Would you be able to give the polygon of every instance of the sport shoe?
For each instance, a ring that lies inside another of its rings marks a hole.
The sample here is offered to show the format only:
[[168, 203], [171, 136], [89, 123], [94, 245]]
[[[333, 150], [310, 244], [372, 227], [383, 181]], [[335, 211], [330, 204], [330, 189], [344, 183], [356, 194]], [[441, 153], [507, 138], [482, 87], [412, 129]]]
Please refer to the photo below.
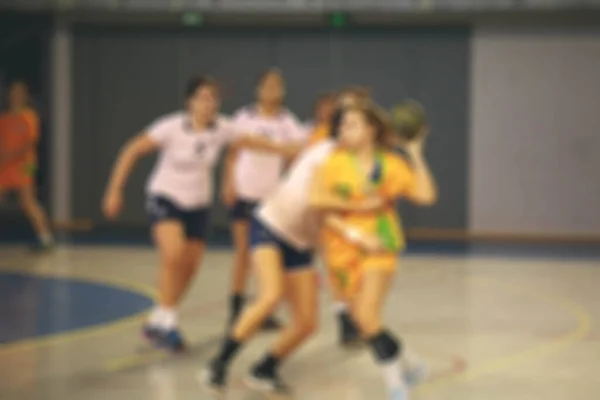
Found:
[[402, 389], [397, 389], [389, 393], [389, 400], [409, 400], [409, 394], [407, 389], [405, 388], [400, 388]]
[[167, 349], [174, 352], [182, 352], [186, 350], [187, 346], [179, 330], [175, 328], [175, 330], [166, 331], [156, 330], [154, 342], [160, 347]]
[[407, 385], [411, 387], [418, 385], [427, 379], [429, 372], [425, 363], [422, 359], [414, 355], [404, 357], [402, 365], [403, 375], [404, 380]]
[[259, 366], [255, 366], [245, 378], [244, 381], [248, 387], [254, 390], [286, 396], [290, 396], [292, 392], [291, 388], [283, 381], [275, 371], [267, 371]]
[[205, 367], [199, 374], [199, 380], [201, 385], [205, 391], [214, 396], [221, 396], [225, 389], [227, 377], [226, 365], [218, 361], [214, 360]]
[[147, 341], [153, 343], [158, 340], [159, 334], [159, 329], [153, 325], [147, 324], [142, 327], [142, 337]]

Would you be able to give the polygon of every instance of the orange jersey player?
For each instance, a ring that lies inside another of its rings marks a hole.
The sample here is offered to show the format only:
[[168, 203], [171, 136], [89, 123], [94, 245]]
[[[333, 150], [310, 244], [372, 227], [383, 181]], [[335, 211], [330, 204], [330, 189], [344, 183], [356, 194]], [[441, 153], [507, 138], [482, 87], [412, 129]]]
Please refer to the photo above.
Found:
[[0, 117], [0, 151], [3, 156], [0, 160], [0, 187], [6, 190], [10, 190], [17, 189], [23, 186], [29, 186], [33, 184], [37, 165], [36, 145], [39, 138], [39, 121], [37, 115], [33, 110], [27, 108], [16, 112], [9, 112], [3, 113]]
[[35, 249], [42, 250], [49, 250], [53, 248], [54, 241], [49, 226], [47, 217], [36, 196], [35, 177], [37, 166], [36, 144], [39, 138], [39, 120], [35, 111], [28, 106], [29, 100], [28, 87], [22, 82], [16, 82], [9, 87], [9, 110], [0, 116], [0, 197], [6, 192], [17, 192], [20, 206], [32, 224], [37, 234], [40, 246]]

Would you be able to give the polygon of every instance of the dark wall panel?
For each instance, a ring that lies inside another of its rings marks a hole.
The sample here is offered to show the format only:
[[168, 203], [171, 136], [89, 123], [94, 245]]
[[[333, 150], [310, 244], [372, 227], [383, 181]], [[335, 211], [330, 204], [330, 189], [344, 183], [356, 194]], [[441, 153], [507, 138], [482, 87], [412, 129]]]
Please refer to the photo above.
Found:
[[[223, 85], [224, 111], [229, 112], [253, 99], [256, 76], [267, 67], [275, 64], [283, 69], [288, 79], [288, 106], [303, 117], [308, 117], [313, 100], [320, 92], [352, 84], [371, 86], [377, 100], [388, 107], [404, 97], [416, 97], [428, 108], [434, 128], [428, 151], [432, 166], [439, 179], [442, 192], [440, 206], [422, 212], [407, 207], [404, 211], [409, 226], [462, 228], [466, 226], [467, 93], [467, 76], [469, 31], [465, 30], [412, 30], [349, 32], [260, 30], [240, 31], [159, 32], [144, 30], [112, 30], [76, 31], [74, 55], [75, 69], [75, 90], [74, 203], [76, 217], [99, 219], [99, 200], [112, 162], [120, 145], [154, 118], [181, 106], [181, 92], [187, 78], [194, 73], [210, 73]], [[143, 224], [143, 185], [150, 167], [149, 160], [132, 175], [123, 222]], [[228, 224], [225, 211], [219, 204], [212, 220], [223, 227]]]
[[246, 32], [240, 33], [211, 32], [200, 35], [180, 35], [178, 43], [181, 50], [180, 66], [178, 75], [180, 82], [179, 87], [183, 87], [187, 78], [193, 74], [210, 74], [218, 80], [223, 89], [223, 111], [230, 113], [252, 100], [256, 81], [260, 74], [273, 64], [272, 47], [272, 40], [270, 34], [266, 32]]
[[[100, 218], [100, 201], [109, 170], [120, 148], [127, 139], [139, 132], [149, 123], [160, 115], [173, 110], [180, 100], [180, 89], [174, 79], [177, 75], [177, 48], [172, 45], [172, 39], [163, 35], [133, 34], [125, 37], [111, 34], [103, 36], [87, 35], [78, 36], [75, 42], [75, 71], [76, 75], [74, 149], [76, 154], [83, 148], [83, 153], [75, 156], [83, 159], [87, 166], [80, 171], [77, 163], [74, 190], [74, 215], [79, 218], [91, 217], [96, 220]], [[152, 164], [151, 160], [144, 160], [131, 177], [127, 192], [128, 202], [121, 219], [125, 223], [136, 223], [145, 220], [143, 186]], [[87, 194], [79, 198], [81, 181], [87, 189]], [[80, 66], [87, 68], [82, 77]], [[79, 83], [87, 88], [78, 88]], [[81, 100], [81, 109], [76, 108]], [[80, 53], [80, 47], [87, 48]]]
[[275, 39], [273, 45], [276, 65], [284, 71], [286, 76], [289, 96], [287, 105], [302, 118], [312, 118], [312, 107], [316, 96], [324, 92], [334, 89], [333, 73], [330, 60], [331, 50], [333, 44], [331, 35], [325, 32], [286, 32], [288, 33], [275, 35]]

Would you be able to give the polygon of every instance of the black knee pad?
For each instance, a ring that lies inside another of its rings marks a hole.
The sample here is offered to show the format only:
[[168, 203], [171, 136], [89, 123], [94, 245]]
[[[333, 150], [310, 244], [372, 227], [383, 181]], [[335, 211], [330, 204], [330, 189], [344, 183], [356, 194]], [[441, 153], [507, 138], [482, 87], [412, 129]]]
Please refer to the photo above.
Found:
[[396, 339], [393, 335], [385, 331], [383, 331], [369, 339], [368, 341], [373, 350], [375, 356], [378, 362], [386, 362], [397, 358], [401, 352], [402, 348], [402, 344], [400, 340]]

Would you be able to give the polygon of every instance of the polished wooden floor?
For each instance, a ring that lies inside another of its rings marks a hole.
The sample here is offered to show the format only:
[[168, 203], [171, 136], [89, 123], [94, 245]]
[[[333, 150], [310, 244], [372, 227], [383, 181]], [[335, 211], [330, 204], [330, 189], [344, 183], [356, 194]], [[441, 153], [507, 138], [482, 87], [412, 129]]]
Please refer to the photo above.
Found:
[[[386, 314], [390, 327], [402, 335], [411, 348], [427, 359], [432, 373], [430, 379], [415, 392], [414, 398], [425, 400], [593, 400], [599, 397], [600, 344], [596, 322], [600, 317], [600, 260], [530, 256], [432, 255], [408, 256], [401, 261], [401, 271], [389, 300]], [[9, 342], [0, 345], [0, 400], [128, 399], [177, 400], [208, 399], [199, 389], [196, 379], [198, 369], [214, 351], [225, 324], [228, 286], [232, 257], [230, 250], [209, 251], [200, 275], [182, 307], [182, 325], [194, 349], [187, 355], [173, 358], [143, 347], [139, 335], [143, 314], [133, 315], [119, 320], [56, 335]], [[320, 332], [283, 368], [283, 375], [296, 387], [297, 399], [313, 400], [350, 399], [376, 400], [385, 398], [379, 374], [366, 350], [349, 352], [336, 347], [335, 324], [328, 307], [327, 294], [324, 290]], [[39, 276], [68, 278], [99, 283], [145, 295], [152, 295], [157, 255], [148, 247], [101, 247], [63, 248], [51, 255], [42, 257], [30, 255], [22, 248], [8, 247], [0, 248], [0, 273], [11, 271]], [[228, 399], [259, 399], [263, 397], [244, 388], [240, 379], [251, 362], [260, 355], [273, 336], [261, 335], [242, 353], [233, 370]], [[40, 317], [34, 306], [20, 309], [17, 321], [34, 329]], [[48, 299], [59, 315], [63, 306], [77, 300], [57, 289]], [[98, 312], [104, 304], [94, 304], [89, 312]], [[25, 297], [37, 295], [31, 292], [11, 295]], [[3, 302], [16, 300], [0, 293]]]

